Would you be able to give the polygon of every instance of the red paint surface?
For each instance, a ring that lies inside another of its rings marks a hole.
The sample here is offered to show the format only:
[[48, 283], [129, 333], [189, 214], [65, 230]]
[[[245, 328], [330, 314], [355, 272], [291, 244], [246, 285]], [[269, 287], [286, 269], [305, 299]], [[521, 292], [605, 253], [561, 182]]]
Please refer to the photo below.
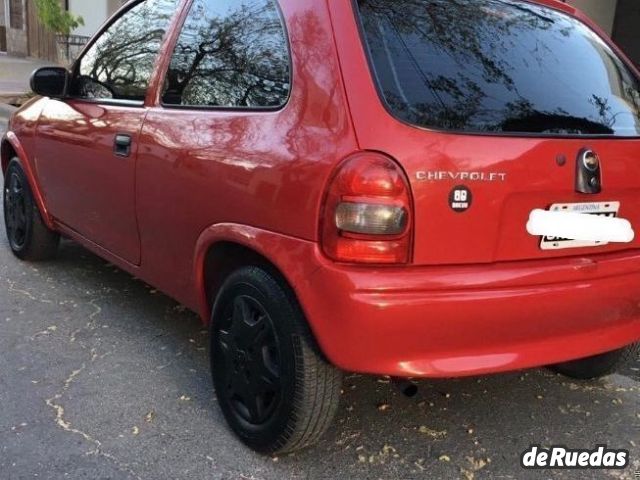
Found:
[[[622, 203], [620, 215], [640, 229], [640, 142], [636, 140], [578, 140], [486, 137], [439, 133], [407, 126], [390, 117], [378, 100], [349, 1], [282, 0], [293, 57], [293, 91], [288, 105], [278, 112], [242, 112], [165, 109], [157, 102], [163, 75], [176, 35], [177, 16], [161, 50], [154, 80], [143, 108], [109, 106], [75, 100], [33, 100], [14, 116], [7, 139], [25, 167], [43, 217], [51, 225], [111, 261], [157, 287], [208, 318], [203, 266], [207, 250], [218, 242], [234, 242], [255, 250], [273, 263], [294, 288], [320, 346], [331, 361], [347, 370], [410, 376], [452, 376], [487, 373], [542, 365], [604, 352], [640, 340], [640, 243], [544, 253], [524, 228], [530, 211], [553, 203], [616, 200]], [[318, 240], [325, 189], [338, 163], [358, 150], [377, 150], [397, 160], [409, 177], [415, 207], [412, 258], [409, 265], [392, 267], [339, 265], [324, 258]], [[471, 182], [475, 203], [464, 215], [451, 212], [446, 201], [456, 181], [420, 182], [415, 173], [422, 170], [506, 172], [506, 182]], [[574, 193], [574, 158], [586, 146], [597, 149], [604, 163], [604, 193], [587, 197]], [[112, 151], [115, 133], [129, 133], [134, 141], [130, 158], [116, 157]], [[565, 168], [555, 164], [559, 153], [569, 158]], [[560, 1], [541, 2], [575, 13]], [[7, 163], [8, 148], [3, 148], [3, 167]]]

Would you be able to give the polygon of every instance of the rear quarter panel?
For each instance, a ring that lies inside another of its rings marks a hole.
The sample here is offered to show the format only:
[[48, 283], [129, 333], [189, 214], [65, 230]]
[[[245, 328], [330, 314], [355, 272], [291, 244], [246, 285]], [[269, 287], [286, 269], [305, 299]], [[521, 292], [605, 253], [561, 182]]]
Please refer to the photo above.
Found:
[[146, 279], [191, 306], [198, 295], [192, 275], [195, 249], [200, 235], [211, 225], [227, 223], [255, 227], [289, 236], [314, 241], [317, 235], [318, 219], [325, 184], [335, 164], [357, 147], [349, 116], [335, 48], [328, 9], [325, 3], [312, 0], [285, 0], [280, 2], [288, 31], [293, 61], [292, 93], [288, 103], [282, 110], [273, 112], [166, 109], [160, 106], [150, 109], [142, 130], [137, 167], [137, 207], [142, 243], [142, 264]]

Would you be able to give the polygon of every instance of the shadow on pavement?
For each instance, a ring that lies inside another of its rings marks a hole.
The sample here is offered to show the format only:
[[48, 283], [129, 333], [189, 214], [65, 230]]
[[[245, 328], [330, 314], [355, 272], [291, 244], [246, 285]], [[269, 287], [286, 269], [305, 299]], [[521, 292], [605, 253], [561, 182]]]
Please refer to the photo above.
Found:
[[[195, 314], [71, 242], [64, 242], [58, 261], [41, 266], [48, 277], [73, 291], [86, 291], [100, 307], [100, 322], [107, 327], [85, 332], [88, 340], [109, 330], [111, 337], [99, 340], [100, 349], [112, 350], [111, 359], [94, 372], [101, 380], [91, 386], [89, 395], [100, 395], [103, 388], [114, 388], [122, 402], [132, 401], [127, 395], [154, 405], [159, 420], [144, 449], [112, 446], [120, 458], [133, 457], [127, 461], [142, 478], [163, 478], [142, 473], [154, 467], [135, 466], [135, 458], [144, 454], [163, 437], [187, 444], [190, 452], [181, 460], [173, 458], [177, 466], [190, 462], [201, 462], [204, 468], [242, 478], [431, 478], [545, 478], [537, 472], [525, 472], [519, 468], [519, 455], [532, 444], [559, 444], [577, 448], [591, 448], [598, 444], [630, 449], [634, 468], [640, 468], [638, 447], [640, 362], [628, 366], [622, 373], [596, 382], [575, 382], [542, 369], [482, 378], [421, 381], [418, 395], [410, 400], [399, 393], [386, 379], [356, 375], [346, 376], [341, 407], [336, 422], [318, 447], [279, 459], [266, 459], [248, 452], [230, 435], [213, 398], [208, 369], [207, 336]], [[601, 478], [600, 471], [563, 471], [554, 473], [553, 478]], [[116, 369], [126, 369], [126, 385], [110, 379]], [[98, 418], [111, 410], [109, 397], [94, 412]], [[139, 386], [132, 383], [141, 367], [147, 377]], [[632, 478], [632, 470], [617, 473], [619, 478]], [[188, 398], [189, 410], [181, 409], [181, 397]], [[101, 436], [116, 436], [107, 427]], [[164, 465], [162, 457], [150, 464]], [[160, 391], [155, 382], [163, 383]], [[124, 412], [121, 406], [113, 412]]]

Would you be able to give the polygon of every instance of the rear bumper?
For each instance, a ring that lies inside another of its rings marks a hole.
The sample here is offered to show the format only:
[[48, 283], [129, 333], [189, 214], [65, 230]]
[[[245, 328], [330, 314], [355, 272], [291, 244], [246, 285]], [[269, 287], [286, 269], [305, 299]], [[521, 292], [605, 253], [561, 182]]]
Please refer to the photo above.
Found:
[[313, 330], [326, 356], [337, 366], [348, 371], [414, 377], [451, 377], [492, 373], [547, 365], [610, 351], [640, 340], [640, 251], [564, 259], [471, 266], [390, 268], [367, 268], [336, 265], [326, 260], [314, 245], [305, 259], [314, 263], [305, 268], [308, 275], [293, 284]]

